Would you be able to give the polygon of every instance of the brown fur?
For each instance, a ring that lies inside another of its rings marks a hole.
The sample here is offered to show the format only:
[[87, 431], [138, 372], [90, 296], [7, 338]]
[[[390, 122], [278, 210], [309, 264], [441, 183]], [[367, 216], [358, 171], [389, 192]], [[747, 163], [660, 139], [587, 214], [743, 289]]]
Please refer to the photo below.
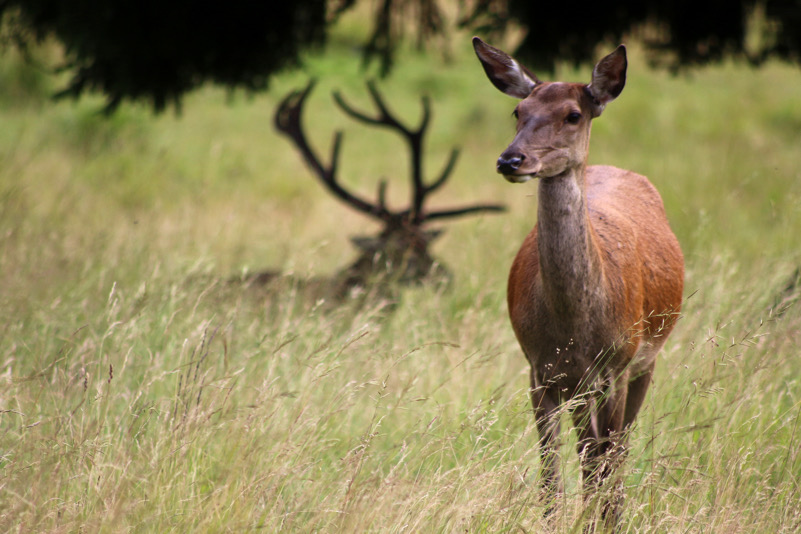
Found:
[[[653, 186], [644, 176], [612, 167], [593, 166], [587, 169], [586, 197], [589, 218], [588, 239], [595, 249], [592, 261], [602, 267], [594, 273], [596, 286], [587, 298], [586, 309], [579, 309], [570, 292], [547, 294], [540, 266], [540, 246], [538, 242], [538, 224], [528, 235], [512, 265], [508, 287], [508, 307], [515, 332], [533, 366], [541, 370], [543, 382], [555, 381], [561, 386], [573, 389], [588, 378], [587, 369], [592, 367], [598, 355], [615, 346], [615, 355], [606, 372], [618, 374], [627, 368], [636, 374], [643, 365], [652, 366], [653, 362], [634, 362], [634, 357], [642, 344], [661, 345], [673, 327], [675, 317], [681, 306], [683, 273], [682, 257], [678, 242], [669, 227], [661, 199]], [[572, 257], [554, 250], [554, 264], [552, 269], [568, 274], [577, 267], [571, 264]], [[543, 201], [551, 200], [546, 190], [553, 185], [547, 182], [564, 178], [545, 178], [540, 187]], [[556, 354], [571, 346], [573, 355], [567, 363]]]
[[[498, 169], [511, 183], [539, 179], [537, 226], [527, 236], [511, 267], [508, 286], [508, 307], [515, 334], [531, 366], [532, 400], [542, 443], [543, 477], [551, 491], [559, 488], [556, 442], [561, 404], [568, 403], [578, 432], [586, 488], [595, 488], [609, 476], [623, 455], [625, 432], [637, 415], [648, 388], [658, 353], [672, 329], [681, 307], [684, 269], [681, 249], [668, 223], [661, 197], [646, 177], [610, 166], [586, 166], [591, 122], [623, 89], [627, 64], [624, 46], [597, 63], [591, 84], [545, 83], [530, 77], [510, 56], [498, 63], [499, 51], [474, 38], [475, 49], [491, 79], [503, 91], [522, 100], [515, 109], [518, 117], [516, 137], [498, 160]], [[619, 509], [614, 498], [604, 506], [604, 515], [614, 523]]]

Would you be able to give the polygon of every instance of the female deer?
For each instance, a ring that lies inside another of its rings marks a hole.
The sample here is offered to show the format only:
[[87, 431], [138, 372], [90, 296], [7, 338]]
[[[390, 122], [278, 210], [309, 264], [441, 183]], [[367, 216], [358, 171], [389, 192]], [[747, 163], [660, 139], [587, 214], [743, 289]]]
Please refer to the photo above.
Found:
[[[684, 269], [681, 249], [669, 226], [660, 195], [646, 177], [610, 166], [587, 166], [591, 122], [624, 88], [627, 64], [626, 51], [622, 45], [595, 66], [590, 84], [543, 82], [508, 55], [475, 37], [472, 44], [491, 82], [503, 92], [520, 100], [514, 112], [517, 122], [515, 138], [497, 161], [497, 171], [514, 184], [539, 178], [537, 224], [525, 240], [512, 265], [508, 285], [508, 307], [515, 334], [531, 366], [532, 400], [541, 442], [543, 481], [552, 492], [559, 489], [556, 441], [559, 431], [560, 404], [567, 403], [577, 428], [585, 489], [597, 487], [612, 471], [623, 449], [625, 432], [637, 415], [651, 380], [656, 357], [672, 329], [681, 307]], [[603, 515], [617, 516], [617, 505], [606, 503]]]

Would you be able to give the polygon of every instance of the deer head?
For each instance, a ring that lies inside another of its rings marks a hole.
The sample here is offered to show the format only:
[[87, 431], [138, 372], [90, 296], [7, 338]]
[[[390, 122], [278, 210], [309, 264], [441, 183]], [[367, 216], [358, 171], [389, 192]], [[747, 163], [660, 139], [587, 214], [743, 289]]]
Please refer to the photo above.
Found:
[[304, 102], [314, 87], [313, 79], [304, 89], [291, 92], [280, 104], [275, 115], [275, 124], [278, 130], [289, 137], [315, 175], [328, 191], [347, 205], [382, 224], [382, 229], [376, 236], [352, 238], [353, 243], [362, 251], [356, 262], [341, 271], [343, 292], [357, 286], [364, 286], [377, 277], [386, 278], [406, 283], [419, 281], [427, 277], [443, 275], [447, 270], [428, 253], [430, 244], [442, 231], [424, 228], [431, 221], [482, 212], [498, 212], [504, 210], [504, 206], [493, 204], [481, 204], [452, 209], [428, 211], [424, 203], [432, 193], [443, 186], [453, 171], [459, 152], [455, 147], [441, 172], [433, 181], [426, 181], [422, 174], [423, 141], [431, 116], [429, 99], [422, 97], [423, 115], [419, 126], [413, 129], [404, 125], [390, 112], [374, 83], [368, 82], [367, 87], [377, 111], [376, 115], [369, 115], [350, 106], [337, 91], [333, 93], [334, 101], [344, 113], [359, 122], [372, 126], [386, 128], [399, 134], [408, 146], [411, 163], [411, 201], [408, 207], [392, 210], [386, 204], [386, 181], [381, 181], [378, 186], [377, 200], [372, 202], [346, 189], [340, 182], [337, 175], [337, 166], [342, 133], [336, 131], [331, 151], [331, 159], [328, 165], [323, 164], [309, 144], [304, 133], [301, 119]]
[[501, 91], [520, 100], [513, 113], [517, 121], [515, 138], [497, 160], [497, 170], [510, 182], [519, 183], [534, 178], [544, 178], [560, 175], [568, 169], [584, 165], [588, 154], [591, 121], [600, 115], [606, 105], [620, 94], [625, 85], [627, 63], [625, 46], [621, 45], [594, 67], [591, 84], [543, 82], [509, 55], [475, 37], [473, 41], [475, 51], [490, 81]]

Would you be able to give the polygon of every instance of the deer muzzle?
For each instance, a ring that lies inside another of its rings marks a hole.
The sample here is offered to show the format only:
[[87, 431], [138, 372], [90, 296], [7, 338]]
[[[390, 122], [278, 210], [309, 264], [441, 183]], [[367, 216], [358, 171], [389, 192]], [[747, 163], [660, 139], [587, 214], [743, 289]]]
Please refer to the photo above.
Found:
[[538, 162], [526, 162], [526, 169], [521, 170], [527, 157], [521, 153], [504, 152], [497, 160], [496, 168], [498, 173], [502, 174], [507, 181], [514, 183], [522, 183], [527, 181], [536, 176], [536, 171], [532, 172], [529, 168], [534, 164], [535, 167], [539, 167]]
[[513, 174], [518, 171], [519, 168], [525, 158], [522, 154], [507, 155], [504, 153], [497, 159], [497, 168], [498, 172], [505, 175], [509, 174]]

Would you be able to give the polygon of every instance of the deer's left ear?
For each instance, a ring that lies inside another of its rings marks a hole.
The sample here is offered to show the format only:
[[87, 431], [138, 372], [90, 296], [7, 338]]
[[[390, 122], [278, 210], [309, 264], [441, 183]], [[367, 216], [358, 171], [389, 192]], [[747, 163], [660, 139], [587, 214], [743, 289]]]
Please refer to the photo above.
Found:
[[441, 229], [432, 229], [430, 230], [425, 230], [424, 233], [426, 239], [429, 244], [438, 238], [445, 232]]
[[627, 59], [625, 46], [621, 44], [612, 53], [600, 60], [593, 70], [592, 81], [587, 87], [588, 91], [595, 101], [597, 107], [596, 116], [602, 112], [606, 104], [614, 99], [622, 92], [626, 81]]

